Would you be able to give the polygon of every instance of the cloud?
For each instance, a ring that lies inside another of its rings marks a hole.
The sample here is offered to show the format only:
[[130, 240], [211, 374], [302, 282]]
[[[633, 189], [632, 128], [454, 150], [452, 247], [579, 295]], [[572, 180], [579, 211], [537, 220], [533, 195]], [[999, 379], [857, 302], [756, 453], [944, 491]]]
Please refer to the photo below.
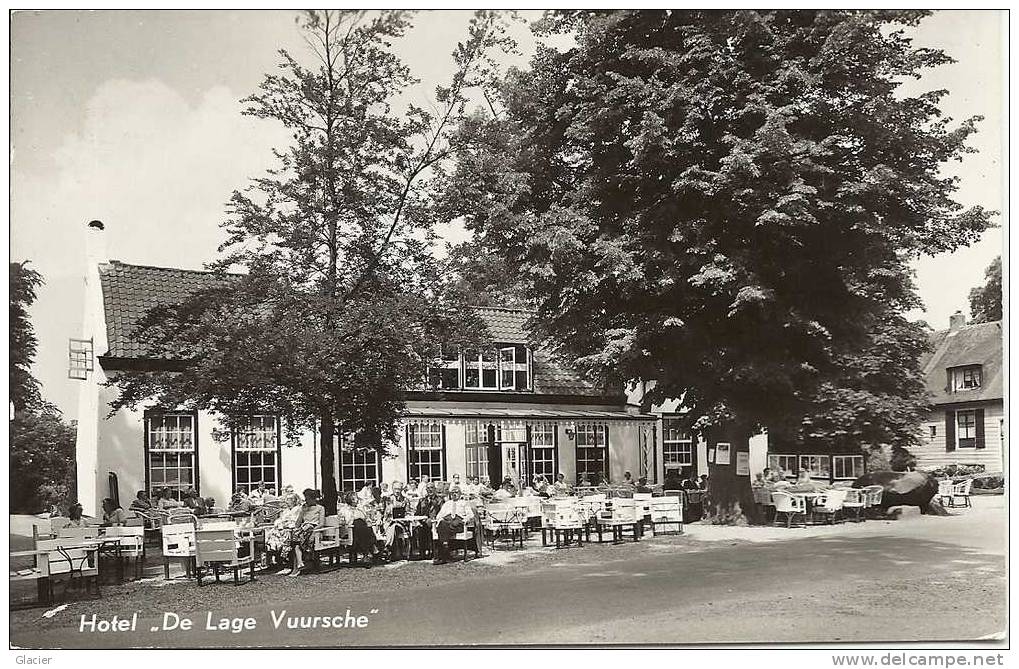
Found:
[[277, 124], [242, 116], [238, 96], [224, 86], [202, 92], [195, 103], [160, 81], [111, 80], [101, 85], [87, 102], [80, 132], [68, 133], [49, 161], [32, 161], [55, 169], [18, 170], [18, 154], [34, 148], [14, 146], [15, 181], [12, 196], [12, 259], [30, 259], [47, 281], [32, 312], [41, 346], [36, 367], [48, 397], [73, 418], [77, 388], [66, 377], [66, 339], [80, 333], [85, 222], [98, 218], [106, 224], [109, 257], [131, 263], [199, 268], [214, 257], [223, 235], [219, 228], [231, 190], [243, 187], [272, 164], [271, 147], [286, 145], [288, 134]]

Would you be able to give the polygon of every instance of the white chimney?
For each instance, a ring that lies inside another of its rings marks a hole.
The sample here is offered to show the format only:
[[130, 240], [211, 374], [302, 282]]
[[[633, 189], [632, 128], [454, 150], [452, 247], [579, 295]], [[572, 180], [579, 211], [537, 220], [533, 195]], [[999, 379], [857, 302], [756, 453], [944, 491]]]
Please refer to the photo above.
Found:
[[107, 252], [104, 225], [100, 220], [92, 220], [87, 224], [86, 239], [86, 261], [89, 268], [92, 268], [101, 263], [107, 263], [109, 260]]
[[966, 325], [966, 317], [959, 309], [955, 313], [950, 316], [950, 323], [949, 330], [953, 332], [958, 330]]

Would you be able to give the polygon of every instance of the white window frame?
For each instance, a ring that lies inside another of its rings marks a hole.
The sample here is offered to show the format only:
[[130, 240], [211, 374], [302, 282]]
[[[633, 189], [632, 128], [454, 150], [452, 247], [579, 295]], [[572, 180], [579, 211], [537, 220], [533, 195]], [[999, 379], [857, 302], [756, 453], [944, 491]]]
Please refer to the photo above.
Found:
[[687, 431], [669, 427], [669, 423], [679, 419], [667, 417], [663, 419], [663, 463], [664, 467], [675, 466], [685, 467], [694, 465], [694, 443], [691, 435]]
[[[833, 455], [831, 464], [833, 480], [851, 480], [863, 475], [864, 471], [864, 459], [862, 455]], [[846, 464], [850, 464], [851, 474], [846, 474]]]
[[[234, 428], [232, 432], [234, 449], [234, 456], [231, 468], [234, 492], [249, 493], [261, 484], [278, 492], [281, 479], [279, 444], [279, 425], [276, 416], [263, 414], [256, 414], [240, 419], [247, 422]], [[243, 469], [248, 472], [247, 481], [241, 483], [239, 474]], [[265, 476], [266, 469], [272, 469], [272, 478], [268, 481]], [[252, 464], [252, 457], [258, 453], [259, 463]], [[258, 472], [257, 478], [252, 476], [254, 471]]]
[[531, 425], [530, 435], [531, 439], [531, 463], [532, 475], [544, 475], [550, 484], [554, 482], [558, 470], [556, 442], [556, 424], [541, 423]]
[[969, 365], [967, 366], [957, 367], [952, 369], [953, 391], [955, 392], [980, 389], [982, 385], [982, 365]]
[[[829, 479], [831, 475], [831, 458], [829, 455], [815, 454], [805, 454], [799, 456], [799, 470], [801, 471], [805, 469], [811, 473], [811, 478], [818, 478]], [[822, 465], [822, 463], [827, 466], [815, 469], [814, 464]], [[807, 463], [806, 467], [803, 462]]]
[[[976, 449], [976, 410], [971, 409], [961, 410], [956, 412], [956, 422], [955, 437], [957, 449]], [[963, 436], [964, 427], [962, 419], [964, 415], [972, 418], [972, 422], [967, 421], [965, 428], [967, 435]], [[963, 444], [963, 439], [971, 440], [968, 445]]]
[[339, 478], [338, 482], [341, 492], [356, 492], [363, 488], [368, 482], [374, 481], [377, 485], [381, 485], [381, 459], [378, 451], [373, 448], [355, 447], [354, 435], [348, 434], [340, 438], [339, 461]]
[[[145, 417], [145, 427], [147, 435], [147, 455], [145, 465], [150, 493], [168, 487], [176, 499], [180, 500], [188, 488], [199, 489], [197, 456], [197, 418], [193, 412], [168, 411], [153, 413]], [[157, 467], [153, 467], [153, 457], [156, 453], [166, 460], [172, 455], [176, 455], [176, 465], [171, 467], [165, 461]], [[177, 483], [167, 483], [165, 473], [169, 471], [177, 472]], [[157, 482], [152, 475], [155, 470], [164, 471], [163, 481]], [[182, 483], [180, 473], [189, 472], [190, 481]], [[175, 429], [167, 429], [169, 419], [174, 419]], [[182, 466], [184, 456], [189, 456], [190, 464]], [[186, 419], [189, 429], [183, 429], [181, 419]], [[158, 421], [159, 428], [153, 428]]]
[[[409, 478], [416, 478], [420, 480], [422, 473], [422, 467], [427, 467], [428, 471], [423, 473], [433, 480], [446, 480], [445, 444], [444, 427], [440, 422], [408, 425], [406, 433], [407, 437], [406, 447]], [[428, 461], [422, 464], [420, 454], [428, 454]], [[423, 445], [419, 445], [416, 440], [422, 437], [427, 438]], [[422, 431], [427, 428], [427, 432]]]
[[799, 456], [792, 454], [768, 454], [768, 467], [773, 470], [781, 469], [788, 476], [794, 476], [798, 468]]

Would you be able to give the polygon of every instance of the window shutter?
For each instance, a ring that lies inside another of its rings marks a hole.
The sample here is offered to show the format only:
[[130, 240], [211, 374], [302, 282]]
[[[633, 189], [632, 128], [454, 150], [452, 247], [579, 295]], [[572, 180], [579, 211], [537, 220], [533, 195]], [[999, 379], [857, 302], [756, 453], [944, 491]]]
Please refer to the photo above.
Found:
[[945, 388], [947, 394], [953, 392], [952, 383], [952, 368], [948, 368], [946, 371], [946, 386]]
[[984, 409], [977, 409], [975, 412], [975, 430], [976, 434], [975, 443], [975, 448], [980, 449], [985, 448], [984, 417]]
[[945, 437], [946, 451], [954, 451], [956, 447], [955, 438], [955, 411], [946, 410], [945, 415]]

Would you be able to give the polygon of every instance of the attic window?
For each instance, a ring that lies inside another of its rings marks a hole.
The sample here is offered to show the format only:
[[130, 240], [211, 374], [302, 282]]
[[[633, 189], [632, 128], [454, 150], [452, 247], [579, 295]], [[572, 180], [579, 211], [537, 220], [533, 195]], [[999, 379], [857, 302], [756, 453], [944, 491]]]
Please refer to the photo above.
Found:
[[967, 366], [953, 368], [949, 370], [950, 386], [952, 392], [957, 392], [976, 389], [980, 389], [982, 382], [982, 367], [979, 365], [971, 365]]

